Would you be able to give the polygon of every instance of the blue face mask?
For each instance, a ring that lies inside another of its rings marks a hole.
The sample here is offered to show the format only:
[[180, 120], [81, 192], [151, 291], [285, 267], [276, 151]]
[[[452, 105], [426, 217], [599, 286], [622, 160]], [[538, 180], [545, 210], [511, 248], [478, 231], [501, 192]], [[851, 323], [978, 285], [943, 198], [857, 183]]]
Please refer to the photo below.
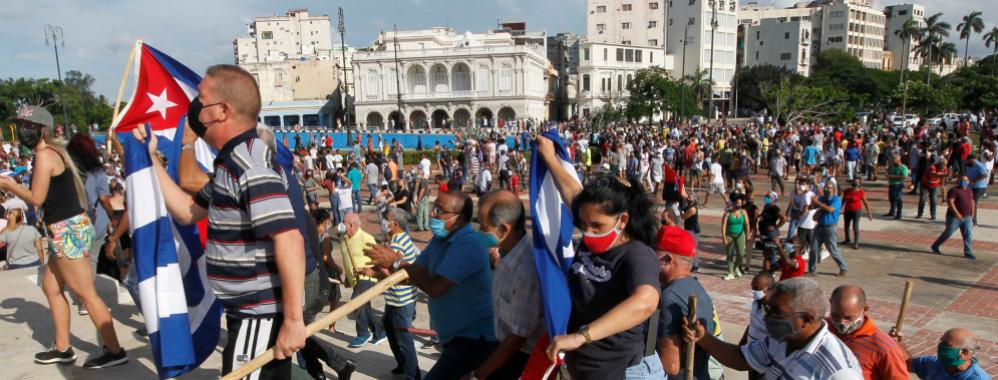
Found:
[[499, 242], [497, 238], [494, 234], [488, 233], [481, 231], [478, 232], [479, 240], [486, 248], [490, 248], [498, 246]]
[[960, 187], [967, 187], [969, 185], [969, 181], [963, 180], [962, 179], [959, 183]]
[[440, 238], [444, 238], [448, 236], [449, 232], [447, 231], [445, 226], [446, 222], [444, 220], [436, 218], [430, 218], [429, 226], [432, 233], [434, 237]]

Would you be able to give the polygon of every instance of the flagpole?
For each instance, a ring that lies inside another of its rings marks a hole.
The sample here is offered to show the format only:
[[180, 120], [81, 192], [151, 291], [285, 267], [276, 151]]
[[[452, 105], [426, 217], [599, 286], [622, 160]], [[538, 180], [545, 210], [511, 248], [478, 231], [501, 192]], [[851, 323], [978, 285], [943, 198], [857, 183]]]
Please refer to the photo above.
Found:
[[[344, 317], [367, 303], [375, 297], [382, 294], [390, 287], [408, 278], [408, 273], [403, 270], [399, 270], [377, 283], [371, 288], [355, 297], [345, 304], [337, 308], [324, 317], [309, 324], [306, 328], [306, 338], [311, 336], [326, 328], [334, 322]], [[222, 380], [236, 380], [248, 376], [274, 359], [274, 347], [270, 347], [266, 351], [249, 362], [231, 372], [222, 378]]]
[[[108, 129], [106, 137], [106, 149], [110, 154], [114, 133], [114, 121], [117, 120], [120, 109], [120, 105], [129, 71], [133, 62], [137, 48], [144, 42], [140, 37], [133, 45], [122, 73], [117, 95], [113, 107], [112, 124]], [[120, 155], [122, 153], [119, 148], [119, 153]]]

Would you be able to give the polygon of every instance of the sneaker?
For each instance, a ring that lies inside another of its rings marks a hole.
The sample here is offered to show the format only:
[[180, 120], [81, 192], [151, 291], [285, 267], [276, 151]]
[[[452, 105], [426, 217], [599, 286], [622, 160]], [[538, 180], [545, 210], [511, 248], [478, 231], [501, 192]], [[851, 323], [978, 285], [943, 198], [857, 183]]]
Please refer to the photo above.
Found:
[[735, 278], [740, 278], [742, 275], [742, 271], [738, 269], [736, 269], [734, 274]]
[[344, 366], [340, 369], [336, 371], [338, 379], [343, 380], [350, 380], [351, 377], [356, 368], [356, 363], [352, 360], [347, 360]]
[[378, 345], [387, 341], [387, 337], [385, 336], [383, 336], [379, 338], [372, 338], [371, 340], [371, 344], [374, 345]]
[[34, 362], [41, 364], [64, 363], [70, 363], [75, 361], [77, 357], [71, 346], [66, 351], [59, 351], [53, 346], [46, 351], [35, 354]]
[[78, 315], [82, 316], [86, 316], [89, 314], [86, 308], [82, 305], [79, 305], [77, 306], [78, 310]]
[[100, 369], [124, 364], [128, 362], [127, 354], [123, 348], [116, 353], [112, 353], [104, 347], [102, 355], [96, 358], [89, 360], [82, 366], [87, 369]]
[[728, 281], [733, 280], [736, 278], [734, 274], [735, 273], [730, 273], [723, 277], [724, 282], [725, 281]]
[[970, 260], [976, 260], [976, 256], [975, 256], [971, 254], [969, 255], [965, 254], [964, 257]]
[[847, 271], [843, 270], [841, 270], [837, 275], [837, 277], [845, 277], [847, 275]]
[[351, 348], [358, 348], [363, 346], [367, 343], [370, 338], [371, 337], [365, 336], [359, 336], [349, 343], [348, 347]]
[[939, 249], [935, 247], [931, 247], [931, 253], [934, 254], [938, 255], [942, 255], [942, 253]]
[[435, 347], [439, 346], [439, 342], [436, 338], [431, 338], [431, 339], [422, 345], [421, 348], [426, 349], [433, 348], [437, 348]]

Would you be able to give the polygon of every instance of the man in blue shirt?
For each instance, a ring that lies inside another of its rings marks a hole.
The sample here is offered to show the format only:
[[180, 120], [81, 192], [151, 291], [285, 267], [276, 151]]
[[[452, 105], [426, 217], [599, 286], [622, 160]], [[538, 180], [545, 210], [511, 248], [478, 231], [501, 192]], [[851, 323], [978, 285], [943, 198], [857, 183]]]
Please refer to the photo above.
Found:
[[974, 333], [962, 328], [955, 328], [947, 331], [943, 334], [937, 347], [937, 356], [927, 356], [913, 357], [909, 354], [901, 336], [893, 328], [890, 335], [896, 339], [904, 350], [908, 361], [909, 370], [923, 380], [991, 380], [991, 376], [986, 373], [980, 366], [974, 355], [977, 348]]
[[814, 230], [814, 239], [808, 265], [808, 275], [813, 276], [817, 273], [817, 266], [821, 258], [821, 246], [824, 245], [838, 265], [840, 271], [838, 277], [844, 277], [849, 269], [844, 258], [840, 253], [837, 247], [837, 224], [842, 207], [842, 200], [837, 194], [837, 189], [833, 182], [829, 181], [825, 183], [822, 196], [812, 201], [811, 207], [818, 209], [817, 219], [818, 223]]
[[981, 199], [986, 192], [988, 185], [990, 174], [986, 166], [977, 159], [977, 156], [972, 154], [968, 158], [968, 162], [966, 171], [966, 175], [969, 179], [971, 183], [971, 187], [973, 191], [975, 204], [974, 210], [973, 225], [978, 226], [977, 211], [977, 206], [980, 202]]
[[848, 177], [851, 182], [855, 178], [857, 164], [860, 157], [860, 153], [855, 143], [856, 142], [849, 142], [849, 146], [844, 153], [846, 161], [846, 168]]
[[434, 237], [413, 264], [408, 264], [395, 252], [381, 246], [372, 246], [365, 253], [381, 268], [400, 268], [408, 272], [410, 282], [430, 297], [428, 305], [432, 328], [436, 331], [443, 349], [441, 356], [423, 379], [429, 380], [442, 379], [456, 379], [473, 371], [496, 348], [492, 302], [492, 275], [488, 249], [481, 241], [479, 235], [470, 225], [474, 208], [471, 198], [467, 194], [456, 190], [446, 193], [440, 193], [432, 205], [430, 227]]

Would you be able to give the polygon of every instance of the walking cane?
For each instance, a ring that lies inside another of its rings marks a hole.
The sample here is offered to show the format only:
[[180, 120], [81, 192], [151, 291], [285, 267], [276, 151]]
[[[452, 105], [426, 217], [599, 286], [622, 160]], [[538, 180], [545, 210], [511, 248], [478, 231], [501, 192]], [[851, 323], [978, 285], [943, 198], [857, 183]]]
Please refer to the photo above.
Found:
[[906, 283], [901, 305], [896, 322], [895, 327], [895, 331], [900, 335], [902, 328], [906, 311], [910, 298], [912, 290], [913, 284], [913, 280], [907, 280]]
[[[686, 343], [685, 352], [686, 350], [685, 364], [685, 380], [693, 380], [693, 373], [695, 346], [696, 345], [695, 341], [691, 341]], [[697, 296], [694, 294], [690, 294], [688, 300], [688, 322], [691, 324], [695, 324], [697, 320], [697, 315], [696, 311], [697, 305]]]
[[[369, 289], [333, 311], [324, 317], [309, 324], [306, 328], [305, 335], [309, 337], [317, 333], [338, 320], [341, 319], [351, 312], [366, 304], [375, 297], [382, 294], [390, 287], [408, 278], [408, 273], [402, 270], [400, 270], [382, 280]], [[236, 380], [250, 375], [255, 371], [274, 360], [274, 348], [273, 346], [259, 356], [223, 377], [222, 380]]]

